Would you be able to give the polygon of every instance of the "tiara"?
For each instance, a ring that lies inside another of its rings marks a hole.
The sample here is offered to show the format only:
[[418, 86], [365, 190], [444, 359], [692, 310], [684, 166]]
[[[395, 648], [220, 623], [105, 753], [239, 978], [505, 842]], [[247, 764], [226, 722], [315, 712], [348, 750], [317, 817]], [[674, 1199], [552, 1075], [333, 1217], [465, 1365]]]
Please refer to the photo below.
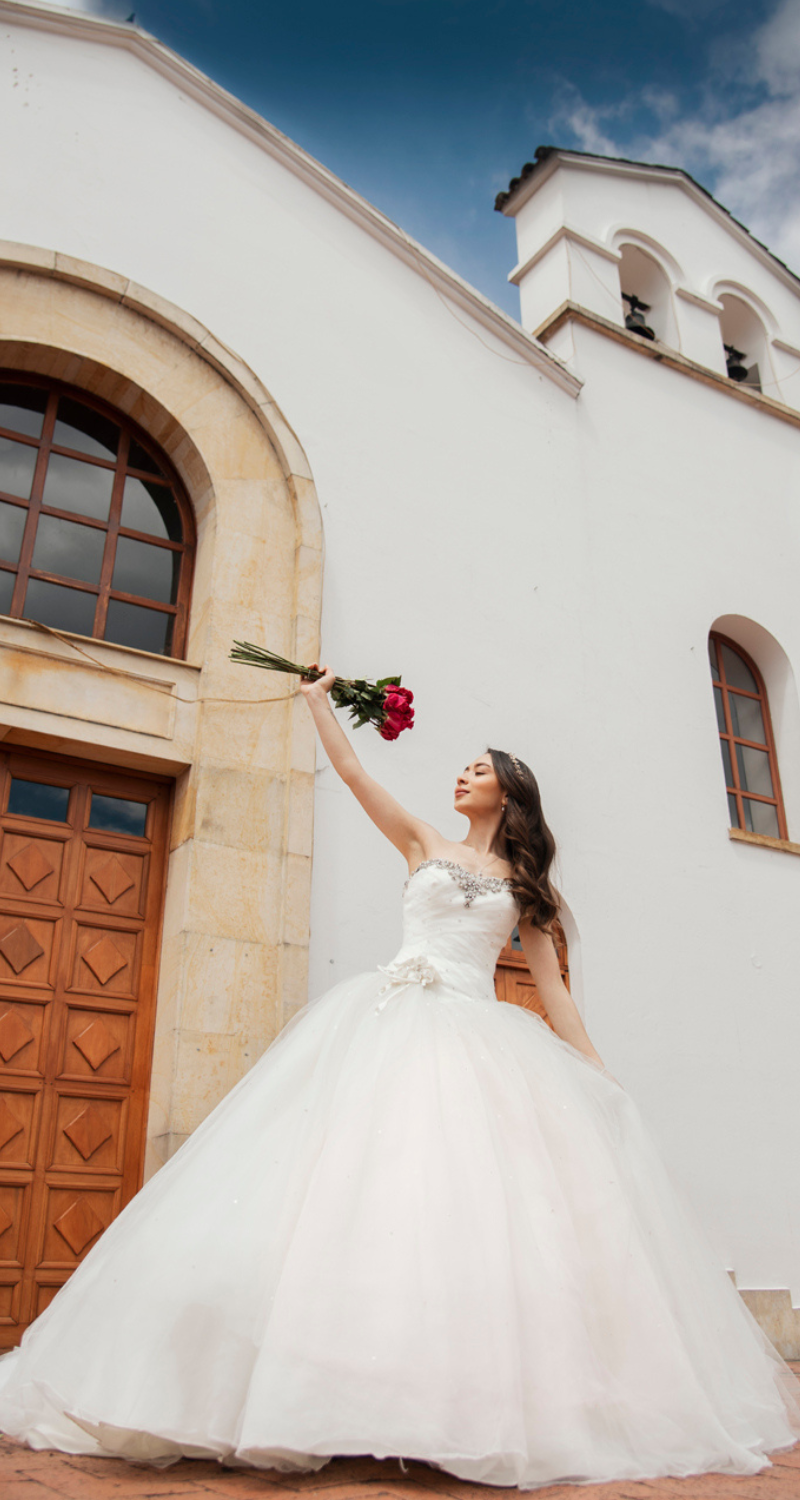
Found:
[[522, 776], [522, 768], [521, 764], [517, 758], [512, 752], [508, 752], [509, 758], [512, 762], [518, 774]]

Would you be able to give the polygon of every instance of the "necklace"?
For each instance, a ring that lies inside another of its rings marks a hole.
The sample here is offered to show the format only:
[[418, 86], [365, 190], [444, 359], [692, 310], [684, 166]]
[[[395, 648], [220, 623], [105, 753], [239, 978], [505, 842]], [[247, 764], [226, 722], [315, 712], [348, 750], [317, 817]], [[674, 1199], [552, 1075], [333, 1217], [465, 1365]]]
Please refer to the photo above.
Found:
[[[492, 855], [489, 859], [487, 863], [482, 865], [477, 871], [473, 872], [481, 876], [491, 863], [496, 862], [501, 858], [497, 855]], [[468, 848], [472, 846], [465, 844], [460, 847]]]

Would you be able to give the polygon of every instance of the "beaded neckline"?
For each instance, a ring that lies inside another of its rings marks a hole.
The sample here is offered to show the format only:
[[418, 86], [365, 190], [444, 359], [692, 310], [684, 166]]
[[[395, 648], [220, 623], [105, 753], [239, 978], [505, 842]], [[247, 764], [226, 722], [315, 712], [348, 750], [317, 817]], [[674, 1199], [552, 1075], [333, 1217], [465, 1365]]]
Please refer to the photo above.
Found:
[[487, 892], [500, 892], [507, 888], [511, 889], [512, 881], [504, 877], [482, 875], [471, 871], [455, 862], [442, 858], [432, 858], [422, 862], [409, 876], [403, 887], [404, 894], [412, 878], [421, 870], [430, 867], [442, 868], [453, 878], [465, 893], [465, 905], [470, 906], [477, 895]]

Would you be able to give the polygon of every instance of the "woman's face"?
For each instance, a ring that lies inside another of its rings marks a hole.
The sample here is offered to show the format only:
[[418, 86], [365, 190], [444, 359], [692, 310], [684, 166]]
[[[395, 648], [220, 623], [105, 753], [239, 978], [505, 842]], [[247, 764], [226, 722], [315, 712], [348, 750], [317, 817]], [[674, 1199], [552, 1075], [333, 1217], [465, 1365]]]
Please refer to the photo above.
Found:
[[486, 754], [480, 756], [464, 769], [457, 778], [454, 799], [455, 808], [466, 815], [492, 815], [500, 810], [503, 798], [503, 793], [494, 770], [493, 762], [490, 755]]

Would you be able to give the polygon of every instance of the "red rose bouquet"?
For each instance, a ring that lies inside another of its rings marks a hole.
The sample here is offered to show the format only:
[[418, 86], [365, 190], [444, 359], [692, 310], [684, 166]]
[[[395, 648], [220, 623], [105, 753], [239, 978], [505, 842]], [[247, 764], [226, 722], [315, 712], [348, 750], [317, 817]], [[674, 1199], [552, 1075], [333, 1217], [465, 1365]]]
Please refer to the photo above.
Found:
[[[413, 692], [401, 686], [401, 677], [395, 676], [372, 682], [362, 679], [349, 680], [337, 677], [331, 690], [331, 698], [337, 707], [347, 707], [356, 727], [372, 722], [384, 739], [395, 740], [403, 730], [412, 728], [414, 723]], [[315, 682], [324, 675], [318, 668], [302, 666], [254, 644], [236, 641], [229, 657], [235, 662], [296, 675]]]

